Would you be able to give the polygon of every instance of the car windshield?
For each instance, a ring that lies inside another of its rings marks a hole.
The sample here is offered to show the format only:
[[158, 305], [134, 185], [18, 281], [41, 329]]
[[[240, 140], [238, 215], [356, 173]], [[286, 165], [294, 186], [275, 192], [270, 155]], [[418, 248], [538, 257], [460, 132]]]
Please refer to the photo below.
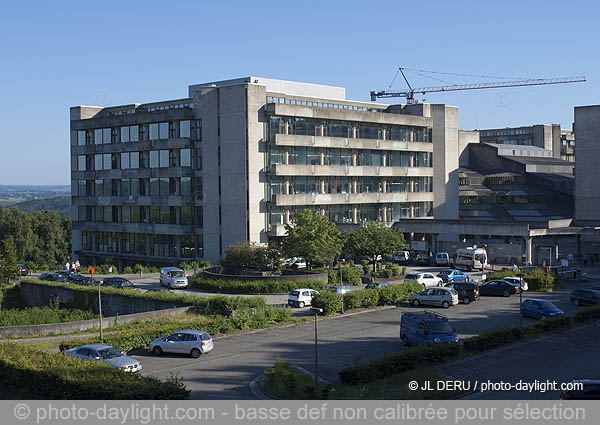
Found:
[[446, 270], [444, 271], [439, 272], [439, 275], [447, 275], [451, 273], [451, 272]]
[[416, 280], [418, 279], [418, 275], [414, 274], [410, 274], [406, 275], [405, 279], [410, 280]]
[[435, 322], [430, 322], [428, 323], [428, 327], [430, 332], [436, 334], [453, 334], [454, 332], [452, 328], [448, 322], [444, 321], [437, 321]]
[[121, 352], [116, 349], [112, 347], [111, 347], [103, 349], [97, 351], [100, 355], [102, 359], [110, 359], [123, 356]]
[[542, 301], [537, 303], [542, 307], [540, 308], [547, 309], [552, 309], [556, 308], [551, 302], [547, 301]]
[[171, 271], [173, 272], [169, 272], [169, 276], [172, 277], [184, 277], [184, 272], [182, 271]]

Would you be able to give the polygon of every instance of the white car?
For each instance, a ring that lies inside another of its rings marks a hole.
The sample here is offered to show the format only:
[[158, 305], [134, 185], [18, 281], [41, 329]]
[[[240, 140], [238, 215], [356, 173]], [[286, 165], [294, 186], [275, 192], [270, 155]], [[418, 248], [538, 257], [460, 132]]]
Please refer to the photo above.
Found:
[[182, 330], [163, 338], [156, 339], [149, 344], [149, 351], [158, 356], [164, 353], [171, 353], [188, 354], [195, 358], [199, 358], [201, 354], [205, 354], [211, 351], [214, 347], [212, 338], [206, 331], [192, 330]]
[[161, 287], [165, 286], [170, 289], [183, 289], [188, 287], [188, 278], [183, 270], [175, 267], [163, 267], [160, 272], [160, 283]]
[[65, 354], [71, 357], [75, 357], [85, 360], [101, 361], [102, 362], [126, 372], [139, 372], [142, 368], [140, 362], [132, 358], [127, 356], [122, 352], [110, 346], [102, 344], [89, 344], [83, 346], [66, 350]]
[[423, 285], [425, 288], [434, 287], [440, 287], [444, 286], [443, 280], [440, 278], [433, 275], [432, 273], [425, 272], [423, 273], [412, 273], [405, 275], [404, 282], [412, 281], [416, 281]]
[[312, 299], [315, 295], [319, 293], [319, 292], [313, 289], [304, 288], [302, 289], [298, 289], [293, 291], [289, 294], [288, 301], [288, 305], [295, 307], [304, 308], [302, 307], [308, 306], [312, 304]]
[[412, 295], [409, 301], [410, 304], [416, 307], [423, 305], [430, 305], [441, 306], [444, 308], [448, 308], [459, 303], [458, 294], [454, 288], [449, 288], [443, 287], [441, 288], [430, 288], [426, 289], [420, 293]]
[[293, 257], [291, 258], [287, 258], [283, 260], [282, 265], [286, 267], [295, 268], [306, 268], [306, 261], [301, 258], [297, 257]]
[[512, 283], [518, 286], [520, 286], [523, 291], [527, 291], [528, 289], [528, 285], [526, 281], [524, 279], [516, 277], [506, 277], [501, 280], [503, 280]]

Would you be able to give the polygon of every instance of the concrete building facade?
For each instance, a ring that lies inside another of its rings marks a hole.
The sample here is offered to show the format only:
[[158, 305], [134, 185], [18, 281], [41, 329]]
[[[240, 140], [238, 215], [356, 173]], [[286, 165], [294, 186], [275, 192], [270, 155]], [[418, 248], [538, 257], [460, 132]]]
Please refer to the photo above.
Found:
[[580, 225], [600, 226], [600, 190], [598, 186], [600, 179], [600, 144], [600, 104], [590, 106], [574, 107], [575, 122], [574, 127], [576, 140], [575, 170], [575, 222]]
[[551, 155], [555, 158], [561, 158], [561, 154], [562, 138], [560, 125], [553, 124], [551, 125], [543, 124], [541, 125], [526, 126], [495, 129], [487, 129], [479, 130], [480, 136], [480, 141], [484, 143], [490, 143], [500, 145], [516, 145], [537, 147], [551, 152]]
[[298, 213], [307, 208], [342, 226], [373, 220], [390, 224], [407, 219], [458, 219], [458, 169], [461, 152], [473, 138], [471, 133], [458, 134], [458, 108], [444, 105], [386, 105], [346, 100], [344, 88], [251, 77], [188, 86], [188, 97], [180, 100], [104, 108], [81, 106], [71, 108], [71, 146], [73, 241], [73, 254], [91, 262], [176, 264], [182, 261], [205, 259], [214, 262], [222, 258], [228, 246], [243, 242], [264, 243], [284, 235], [286, 224], [291, 224]]

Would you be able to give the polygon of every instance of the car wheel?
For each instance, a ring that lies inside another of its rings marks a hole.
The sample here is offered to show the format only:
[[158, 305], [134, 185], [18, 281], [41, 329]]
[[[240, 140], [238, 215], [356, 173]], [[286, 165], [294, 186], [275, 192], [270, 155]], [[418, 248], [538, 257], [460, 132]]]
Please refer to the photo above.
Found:
[[408, 347], [410, 346], [410, 344], [406, 335], [403, 335], [401, 338], [402, 341], [405, 346]]
[[469, 297], [465, 297], [463, 300], [463, 302], [465, 305], [470, 303], [470, 299]]
[[575, 299], [574, 301], [574, 305], [577, 306], [581, 305], [580, 304], [580, 303], [579, 299]]
[[305, 303], [303, 302], [299, 302], [298, 304], [299, 308], [303, 308], [305, 307]]
[[510, 292], [507, 290], [506, 289], [503, 293], [504, 298], [505, 297], [509, 297], [510, 296]]
[[155, 356], [159, 356], [162, 355], [163, 351], [161, 347], [159, 346], [155, 346], [152, 351]]
[[199, 358], [201, 354], [202, 354], [200, 350], [196, 348], [193, 348], [190, 353], [193, 358]]
[[420, 305], [420, 301], [418, 299], [414, 299], [412, 302], [412, 305], [416, 307], [418, 307]]
[[448, 301], [443, 301], [442, 303], [442, 307], [445, 308], [449, 308], [450, 305]]

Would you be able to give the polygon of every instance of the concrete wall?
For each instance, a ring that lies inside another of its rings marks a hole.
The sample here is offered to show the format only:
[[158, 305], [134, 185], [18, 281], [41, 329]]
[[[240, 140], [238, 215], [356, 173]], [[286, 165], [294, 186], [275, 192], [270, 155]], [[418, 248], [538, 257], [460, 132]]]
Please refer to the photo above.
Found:
[[[57, 287], [31, 283], [23, 281], [20, 285], [20, 292], [25, 301], [28, 306], [47, 306], [51, 297], [58, 296], [59, 303], [84, 304], [93, 307], [95, 312], [98, 312], [97, 303], [97, 293], [75, 291], [68, 288]], [[119, 315], [119, 316], [131, 314], [184, 307], [184, 304], [178, 303], [129, 297], [125, 296], [108, 294], [102, 294], [102, 309], [103, 315], [108, 317]]]
[[600, 224], [600, 190], [598, 184], [600, 180], [600, 144], [600, 105], [596, 105], [575, 108], [575, 158], [575, 220], [579, 223]]
[[458, 145], [459, 167], [469, 167], [469, 144], [474, 143], [480, 143], [479, 131], [469, 131], [459, 130], [458, 135]]
[[[90, 329], [99, 328], [99, 319], [49, 324], [22, 326], [14, 326], [0, 327], [0, 338], [19, 337], [26, 337], [32, 335], [44, 335], [68, 333]], [[180, 314], [192, 311], [196, 308], [188, 306], [163, 310], [118, 316], [108, 317], [103, 317], [103, 328], [112, 326], [118, 324], [128, 323], [134, 321]]]
[[219, 267], [208, 269], [203, 270], [203, 276], [215, 280], [230, 280], [251, 281], [262, 280], [266, 281], [271, 280], [302, 281], [317, 281], [326, 282], [328, 281], [328, 277], [327, 273], [307, 272], [298, 271], [293, 274], [286, 274], [278, 276], [245, 275], [231, 274], [223, 274], [219, 272], [223, 269]]

